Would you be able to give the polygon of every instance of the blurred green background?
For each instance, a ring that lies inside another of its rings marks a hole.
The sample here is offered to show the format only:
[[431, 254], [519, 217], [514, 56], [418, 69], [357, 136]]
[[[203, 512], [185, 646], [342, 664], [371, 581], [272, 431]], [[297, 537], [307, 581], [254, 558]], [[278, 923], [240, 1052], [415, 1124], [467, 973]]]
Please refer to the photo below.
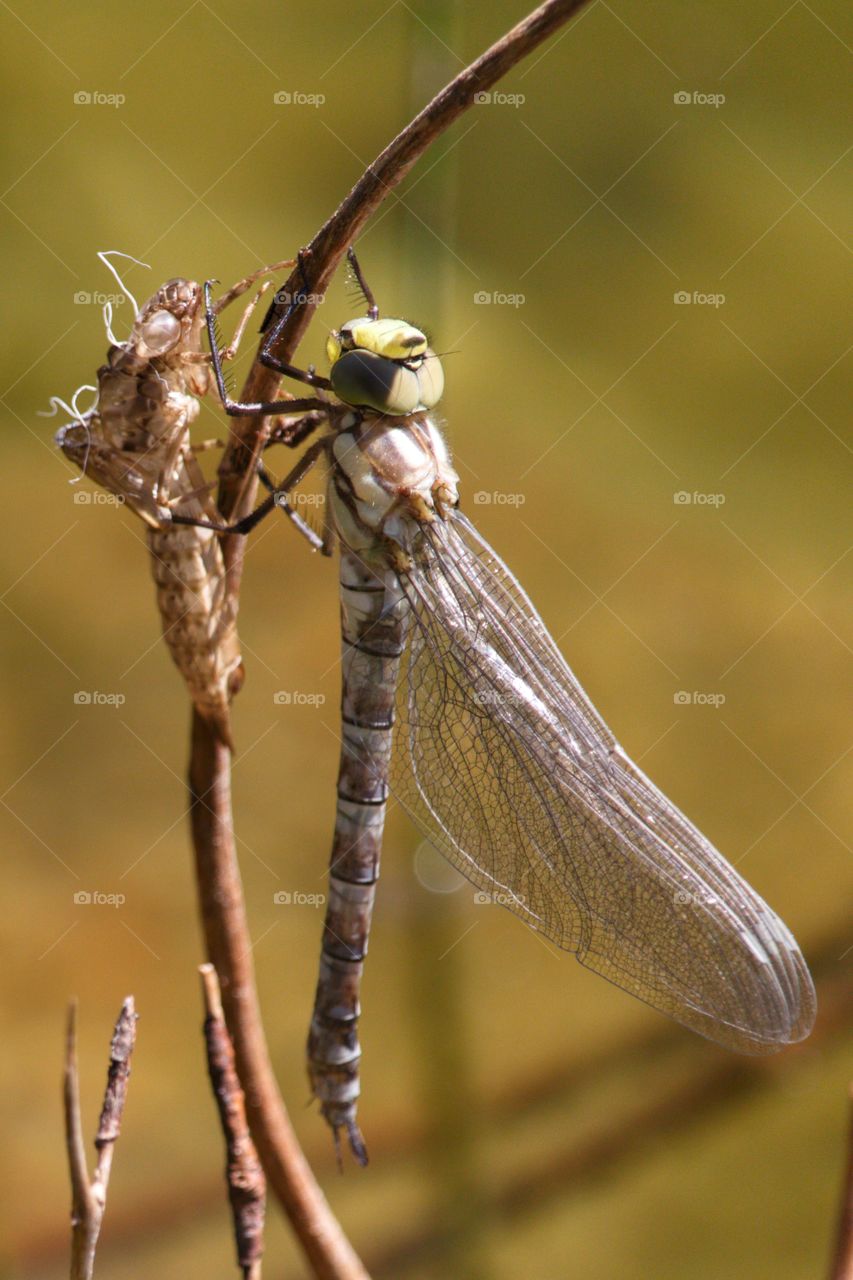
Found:
[[[821, 1276], [826, 1266], [840, 1178], [849, 1051], [849, 722], [849, 158], [851, 10], [837, 0], [708, 4], [601, 0], [499, 86], [509, 96], [471, 110], [389, 199], [360, 243], [363, 264], [384, 309], [424, 323], [448, 358], [444, 411], [468, 510], [526, 586], [589, 693], [626, 747], [790, 923], [814, 966], [823, 1008], [812, 1040], [768, 1062], [739, 1061], [655, 1016], [453, 882], [398, 813], [391, 818], [364, 993], [362, 1118], [373, 1164], [336, 1176], [327, 1132], [306, 1101], [303, 1049], [316, 975], [322, 913], [309, 906], [276, 906], [275, 892], [323, 893], [337, 761], [337, 575], [280, 521], [252, 536], [240, 614], [248, 681], [236, 704], [235, 799], [241, 858], [269, 1040], [297, 1129], [345, 1226], [376, 1276], [622, 1280]], [[488, 4], [166, 5], [4, 6], [2, 386], [4, 430], [2, 811], [4, 858], [2, 1276], [64, 1274], [68, 1202], [58, 1094], [65, 1001], [79, 995], [86, 1131], [93, 1134], [112, 1024], [126, 991], [142, 1013], [133, 1079], [99, 1257], [104, 1276], [233, 1275], [220, 1146], [202, 1055], [196, 964], [201, 960], [185, 815], [186, 700], [160, 638], [141, 529], [128, 513], [84, 500], [38, 411], [93, 377], [106, 346], [97, 295], [116, 292], [95, 251], [118, 248], [150, 264], [125, 278], [139, 298], [174, 274], [230, 281], [305, 244], [372, 158], [426, 99], [525, 12], [509, 0]], [[268, 1275], [307, 1274], [277, 1211], [270, 1209]], [[321, 363], [323, 332], [352, 309], [340, 278], [319, 315], [303, 356]], [[79, 890], [125, 895], [121, 908], [74, 904]], [[122, 694], [124, 705], [74, 705], [77, 690]], [[199, 421], [202, 436], [222, 431], [212, 404]], [[275, 691], [319, 696], [280, 706]]]

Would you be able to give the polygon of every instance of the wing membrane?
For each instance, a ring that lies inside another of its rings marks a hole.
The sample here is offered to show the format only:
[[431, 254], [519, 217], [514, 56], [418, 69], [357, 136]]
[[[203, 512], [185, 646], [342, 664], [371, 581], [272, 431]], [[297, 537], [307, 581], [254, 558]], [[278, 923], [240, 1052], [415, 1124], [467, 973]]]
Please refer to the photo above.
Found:
[[463, 875], [591, 969], [694, 1030], [730, 1048], [749, 1053], [771, 1052], [808, 1034], [815, 1015], [814, 989], [800, 950], [784, 924], [687, 819], [626, 756], [574, 677], [519, 583], [465, 517], [456, 512], [446, 520], [419, 526], [409, 549], [416, 564], [401, 580], [415, 617], [400, 684], [394, 793]]

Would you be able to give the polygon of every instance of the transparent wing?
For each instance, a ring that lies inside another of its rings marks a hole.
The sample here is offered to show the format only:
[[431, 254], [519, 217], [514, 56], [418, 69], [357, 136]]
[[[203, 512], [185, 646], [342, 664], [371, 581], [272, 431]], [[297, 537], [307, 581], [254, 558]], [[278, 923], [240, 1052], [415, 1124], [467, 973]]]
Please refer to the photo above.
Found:
[[816, 1011], [813, 985], [797, 944], [784, 924], [688, 820], [625, 755], [579, 685], [518, 582], [465, 517], [456, 512], [446, 520], [417, 527], [410, 550], [415, 567], [400, 579], [413, 611], [411, 637], [401, 673], [393, 793], [466, 878], [597, 973], [706, 1037], [745, 1053], [771, 1052], [808, 1034]]

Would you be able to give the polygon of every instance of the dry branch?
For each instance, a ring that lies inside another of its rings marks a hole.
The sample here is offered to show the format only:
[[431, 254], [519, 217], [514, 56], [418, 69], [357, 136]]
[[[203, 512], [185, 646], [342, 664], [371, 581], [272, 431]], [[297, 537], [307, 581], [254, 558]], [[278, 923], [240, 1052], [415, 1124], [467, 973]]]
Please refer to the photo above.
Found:
[[[233, 1042], [238, 1073], [247, 1099], [249, 1125], [271, 1187], [290, 1220], [316, 1275], [324, 1280], [366, 1280], [367, 1274], [335, 1219], [296, 1140], [272, 1069], [257, 1000], [249, 935], [233, 837], [230, 791], [230, 754], [197, 713], [193, 714], [189, 775], [192, 826], [200, 901], [208, 956], [219, 974], [227, 1023]], [[379, 206], [434, 141], [489, 88], [571, 18], [589, 0], [547, 0], [456, 77], [404, 128], [367, 170], [309, 244], [307, 262], [313, 295], [323, 293], [344, 253]], [[226, 518], [235, 518], [251, 507], [257, 486], [252, 464], [270, 428], [265, 418], [248, 417], [232, 421], [232, 433], [220, 469], [219, 507]], [[283, 360], [291, 359], [316, 307], [310, 299], [293, 308], [276, 354]], [[255, 359], [242, 392], [242, 400], [268, 401], [274, 398], [281, 378]], [[236, 605], [243, 565], [244, 539], [232, 536], [224, 540], [230, 591]], [[285, 294], [300, 295], [304, 283], [296, 272], [284, 287]]]
[[224, 1019], [219, 984], [213, 964], [200, 965], [206, 1014], [204, 1032], [209, 1073], [226, 1143], [226, 1178], [235, 1234], [238, 1264], [245, 1280], [260, 1280], [266, 1200], [266, 1180], [247, 1126], [244, 1095], [235, 1071], [233, 1047]]
[[112, 1038], [107, 1083], [95, 1142], [97, 1157], [95, 1173], [90, 1181], [87, 1169], [83, 1139], [79, 1095], [79, 1078], [76, 1048], [76, 1003], [71, 1003], [68, 1014], [64, 1079], [64, 1106], [67, 1148], [72, 1192], [72, 1239], [70, 1272], [71, 1280], [90, 1280], [94, 1269], [95, 1253], [105, 1210], [114, 1146], [119, 1135], [130, 1072], [130, 1061], [135, 1043], [137, 1017], [132, 996], [128, 996], [123, 1003]]

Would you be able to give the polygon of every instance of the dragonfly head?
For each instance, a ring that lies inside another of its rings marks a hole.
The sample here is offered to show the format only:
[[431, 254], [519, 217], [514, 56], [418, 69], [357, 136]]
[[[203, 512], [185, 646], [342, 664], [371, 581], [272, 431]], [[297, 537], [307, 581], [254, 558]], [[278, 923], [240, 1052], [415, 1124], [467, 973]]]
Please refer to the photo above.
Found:
[[340, 400], [353, 407], [368, 408], [384, 415], [403, 416], [433, 408], [440, 400], [444, 387], [444, 376], [440, 359], [430, 347], [425, 333], [403, 320], [370, 316], [353, 319], [330, 334], [326, 344], [332, 387]]

